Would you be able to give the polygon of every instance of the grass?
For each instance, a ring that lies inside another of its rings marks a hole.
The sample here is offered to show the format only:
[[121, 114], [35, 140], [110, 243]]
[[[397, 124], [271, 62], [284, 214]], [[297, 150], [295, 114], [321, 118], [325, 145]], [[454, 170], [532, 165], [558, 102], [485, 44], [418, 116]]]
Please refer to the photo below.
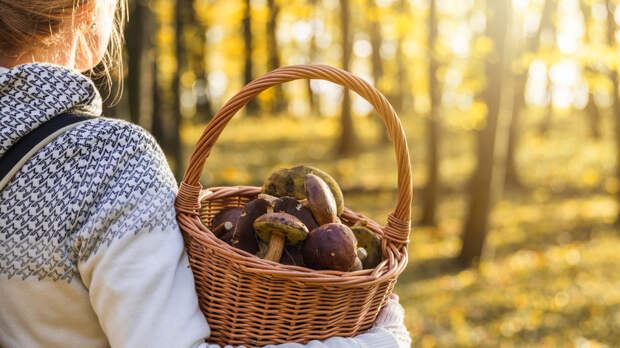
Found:
[[[408, 267], [399, 279], [396, 290], [406, 311], [406, 323], [417, 347], [615, 347], [620, 343], [620, 235], [612, 225], [618, 208], [613, 196], [620, 186], [612, 176], [614, 168], [614, 143], [610, 133], [598, 142], [587, 138], [585, 116], [578, 114], [558, 114], [550, 134], [542, 135], [533, 130], [524, 132], [517, 160], [528, 191], [506, 192], [493, 211], [484, 254], [478, 269], [461, 270], [452, 261], [459, 251], [462, 220], [466, 207], [463, 189], [475, 165], [472, 133], [457, 129], [444, 129], [441, 169], [444, 188], [439, 209], [439, 226], [432, 228], [414, 226]], [[330, 154], [339, 128], [335, 118], [244, 117], [234, 119], [225, 130], [207, 162], [203, 181], [205, 185], [260, 185], [272, 169], [283, 166], [306, 164], [314, 165], [332, 174], [344, 189], [346, 205], [383, 223], [395, 203], [396, 167], [392, 146], [377, 146], [377, 124], [372, 118], [356, 117], [356, 129], [360, 137], [360, 155], [339, 160]], [[403, 117], [403, 125], [408, 135], [414, 172], [414, 188], [419, 191], [425, 180], [423, 119], [415, 116]], [[202, 127], [187, 127], [182, 135], [189, 150], [201, 131]], [[421, 197], [414, 196], [414, 216], [418, 216]], [[526, 130], [535, 129], [536, 114], [525, 125]]]

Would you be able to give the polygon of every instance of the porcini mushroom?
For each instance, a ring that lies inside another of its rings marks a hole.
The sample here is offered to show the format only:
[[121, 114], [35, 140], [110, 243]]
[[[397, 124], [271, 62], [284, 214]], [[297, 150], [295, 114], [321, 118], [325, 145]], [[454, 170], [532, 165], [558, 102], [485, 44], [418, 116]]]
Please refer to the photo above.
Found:
[[220, 233], [216, 233], [215, 230], [226, 222], [230, 222], [232, 224], [231, 228], [234, 229], [242, 213], [243, 209], [239, 207], [228, 207], [223, 209], [214, 216], [211, 223], [213, 233], [218, 237], [231, 229], [227, 228], [224, 230], [220, 230]]
[[298, 218], [308, 229], [310, 231], [319, 226], [314, 217], [310, 209], [299, 202], [299, 201], [292, 197], [283, 197], [277, 200], [274, 206], [274, 212], [284, 212], [292, 215]]
[[273, 208], [267, 200], [261, 199], [256, 199], [251, 201], [245, 206], [241, 215], [237, 223], [231, 244], [235, 247], [248, 252], [254, 254], [259, 250], [258, 242], [253, 225], [255, 220], [262, 215], [266, 213]]
[[300, 200], [306, 198], [304, 187], [305, 175], [310, 174], [316, 175], [325, 181], [332, 193], [335, 199], [337, 207], [337, 215], [341, 215], [344, 207], [344, 203], [342, 191], [336, 181], [327, 173], [317, 168], [309, 166], [298, 166], [290, 169], [285, 168], [281, 168], [272, 172], [272, 173], [265, 181], [262, 188], [263, 193], [279, 197], [290, 196]]
[[363, 248], [367, 254], [366, 258], [361, 260], [363, 265], [364, 269], [368, 269], [376, 267], [382, 259], [381, 241], [378, 236], [365, 226], [365, 222], [359, 222], [350, 228], [357, 241], [359, 247]]
[[338, 222], [336, 201], [327, 184], [319, 177], [313, 174], [307, 174], [305, 177], [305, 188], [307, 200], [303, 200], [302, 203], [308, 206], [317, 222], [321, 225]]
[[352, 272], [359, 271], [363, 269], [362, 263], [359, 257], [356, 257], [353, 265], [349, 271]]
[[300, 246], [285, 246], [285, 248], [281, 258], [280, 263], [287, 265], [291, 265], [305, 267], [305, 264], [303, 260], [303, 256], [299, 247]]
[[319, 227], [311, 231], [302, 248], [302, 252], [304, 257], [304, 261], [308, 267], [319, 270], [336, 270], [345, 272], [350, 270], [354, 264], [356, 257], [357, 242], [352, 232], [347, 226], [337, 223], [331, 223]]
[[285, 243], [292, 245], [297, 245], [307, 238], [308, 234], [308, 229], [299, 219], [292, 215], [281, 212], [276, 213], [268, 213], [263, 215], [256, 219], [253, 225], [257, 236], [263, 241], [269, 244], [264, 259], [278, 262], [281, 258]]
[[228, 221], [224, 221], [226, 222], [222, 223], [213, 229], [212, 231], [215, 236], [219, 237], [233, 230], [233, 226], [232, 222]]

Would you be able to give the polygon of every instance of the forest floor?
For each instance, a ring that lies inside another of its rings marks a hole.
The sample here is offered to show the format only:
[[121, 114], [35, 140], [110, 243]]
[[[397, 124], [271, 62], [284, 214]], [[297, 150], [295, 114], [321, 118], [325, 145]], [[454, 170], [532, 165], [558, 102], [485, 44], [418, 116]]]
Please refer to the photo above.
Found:
[[[610, 178], [614, 167], [613, 142], [610, 135], [596, 141], [588, 139], [582, 116], [558, 115], [560, 121], [549, 134], [541, 135], [536, 131], [524, 132], [517, 159], [526, 189], [505, 191], [491, 215], [490, 228], [483, 257], [477, 268], [462, 270], [453, 261], [461, 246], [460, 235], [466, 207], [465, 184], [475, 164], [473, 132], [446, 128], [441, 151], [442, 192], [437, 228], [414, 226], [408, 267], [399, 279], [396, 290], [406, 311], [406, 323], [417, 347], [617, 347], [620, 342], [620, 235], [613, 225], [617, 212], [617, 204], [612, 195], [620, 189], [619, 183]], [[333, 143], [339, 128], [336, 118], [244, 117], [234, 119], [224, 132], [207, 163], [203, 181], [206, 185], [260, 185], [273, 168], [301, 164], [314, 165], [332, 174], [344, 189], [346, 205], [383, 223], [395, 202], [395, 161], [391, 145], [379, 145], [377, 122], [369, 118], [355, 118], [361, 152], [351, 158], [337, 159], [332, 155]], [[414, 171], [414, 216], [418, 218], [421, 198], [419, 192], [425, 180], [423, 118], [411, 116], [402, 120], [408, 135]], [[202, 130], [201, 125], [185, 128], [182, 136], [189, 151]], [[533, 129], [538, 119], [534, 117], [525, 124], [526, 129]]]

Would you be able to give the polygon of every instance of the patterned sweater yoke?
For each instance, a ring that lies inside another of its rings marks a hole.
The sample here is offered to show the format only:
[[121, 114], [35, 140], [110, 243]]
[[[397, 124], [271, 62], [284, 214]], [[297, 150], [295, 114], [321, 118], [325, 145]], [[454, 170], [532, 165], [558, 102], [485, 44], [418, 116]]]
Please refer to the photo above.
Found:
[[[178, 188], [162, 151], [151, 135], [139, 127], [123, 121], [96, 117], [69, 130], [53, 140], [32, 156], [0, 192], [0, 348], [103, 347], [172, 347], [176, 348], [205, 347], [210, 330], [199, 308], [193, 278], [175, 217], [174, 202]], [[0, 72], [0, 156], [25, 135], [41, 124], [63, 113], [72, 112], [100, 116], [101, 98], [90, 80], [72, 70], [48, 64], [27, 64]], [[311, 342], [310, 347], [395, 347], [395, 338], [382, 328], [374, 328], [370, 332], [351, 339], [334, 338], [323, 342]], [[285, 344], [280, 347], [303, 347], [297, 344]]]

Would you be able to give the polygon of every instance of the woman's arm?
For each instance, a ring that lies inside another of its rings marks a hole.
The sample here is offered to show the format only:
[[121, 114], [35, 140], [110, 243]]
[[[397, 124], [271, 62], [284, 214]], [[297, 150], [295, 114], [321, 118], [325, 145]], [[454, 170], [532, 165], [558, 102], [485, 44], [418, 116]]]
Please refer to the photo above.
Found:
[[90, 211], [80, 228], [76, 246], [79, 250], [78, 268], [83, 282], [89, 290], [90, 302], [112, 347], [175, 347], [186, 348], [199, 346], [209, 334], [209, 328], [198, 306], [193, 278], [184, 249], [182, 237], [175, 219], [174, 203], [176, 195], [176, 184], [163, 154], [153, 139], [144, 131], [134, 126], [124, 125], [107, 135], [105, 141], [100, 141], [93, 145], [89, 161], [93, 166], [92, 170], [103, 176], [103, 180], [83, 189], [88, 191], [90, 196], [84, 204]]

